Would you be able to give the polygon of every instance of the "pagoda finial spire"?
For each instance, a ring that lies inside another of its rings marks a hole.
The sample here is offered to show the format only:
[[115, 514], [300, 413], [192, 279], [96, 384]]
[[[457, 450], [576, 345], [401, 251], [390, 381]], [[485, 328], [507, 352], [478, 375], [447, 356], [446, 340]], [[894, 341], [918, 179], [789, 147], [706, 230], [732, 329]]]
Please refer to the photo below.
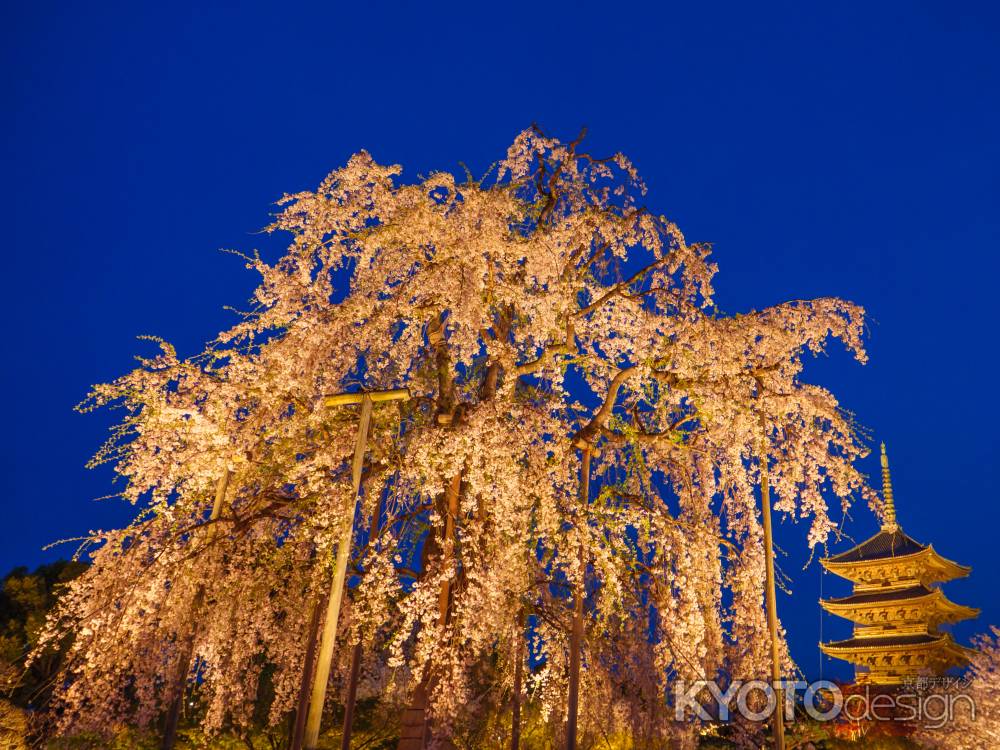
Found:
[[884, 505], [884, 518], [883, 529], [890, 530], [898, 529], [889, 465], [884, 441], [881, 446], [882, 490]]

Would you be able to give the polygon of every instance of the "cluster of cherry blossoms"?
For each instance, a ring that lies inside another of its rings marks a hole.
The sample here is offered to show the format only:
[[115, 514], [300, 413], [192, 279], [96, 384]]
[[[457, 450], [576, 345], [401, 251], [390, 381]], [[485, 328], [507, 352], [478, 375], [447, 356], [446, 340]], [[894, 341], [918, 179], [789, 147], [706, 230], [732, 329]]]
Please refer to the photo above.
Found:
[[[853, 463], [867, 452], [831, 392], [801, 380], [803, 359], [837, 337], [862, 362], [863, 309], [838, 299], [799, 301], [729, 318], [715, 312], [708, 246], [687, 242], [677, 226], [639, 204], [646, 189], [625, 156], [599, 159], [531, 128], [518, 136], [492, 177], [461, 182], [447, 172], [403, 183], [400, 166], [381, 166], [362, 151], [311, 191], [284, 197], [271, 229], [292, 235], [286, 253], [272, 265], [253, 255], [247, 264], [261, 275], [253, 310], [195, 357], [182, 359], [169, 345], [115, 382], [95, 387], [87, 407], [119, 406], [125, 418], [94, 461], [112, 463], [138, 513], [129, 528], [95, 534], [86, 552], [93, 564], [72, 586], [48, 626], [47, 643], [74, 634], [57, 699], [60, 732], [159, 722], [185, 681], [196, 684], [206, 730], [248, 726], [267, 682], [269, 722], [280, 723], [297, 709], [315, 606], [327, 595], [339, 528], [354, 523], [349, 596], [345, 597], [331, 680], [332, 701], [345, 687], [353, 643], [363, 646], [361, 692], [395, 705], [421, 704], [438, 737], [470, 730], [482, 714], [516, 699], [532, 703], [557, 735], [565, 722], [574, 600], [581, 599], [584, 616], [581, 717], [583, 729], [609, 723], [651, 742], [691, 736], [692, 728], [675, 724], [663, 698], [672, 679], [737, 673], [745, 679], [768, 674], [762, 536], [757, 489], [765, 461], [778, 512], [807, 520], [809, 546], [825, 542], [834, 527], [826, 499], [872, 498]], [[357, 515], [350, 475], [358, 420], [355, 407], [329, 408], [328, 394], [404, 388], [410, 400], [375, 408]], [[583, 451], [593, 458], [587, 495], [581, 495]]]
[[914, 736], [926, 746], [946, 750], [976, 750], [983, 748], [1000, 746], [1000, 628], [992, 627], [990, 633], [977, 638], [965, 679], [957, 682], [939, 696], [934, 709], [947, 720], [925, 720]]

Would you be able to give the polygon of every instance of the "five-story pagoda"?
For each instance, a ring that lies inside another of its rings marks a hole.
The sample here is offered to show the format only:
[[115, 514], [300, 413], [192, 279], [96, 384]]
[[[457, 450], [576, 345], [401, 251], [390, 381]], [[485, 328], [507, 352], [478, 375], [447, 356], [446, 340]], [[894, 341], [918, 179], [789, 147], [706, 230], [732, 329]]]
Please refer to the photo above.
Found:
[[854, 583], [854, 593], [849, 597], [821, 600], [821, 606], [830, 613], [855, 623], [852, 639], [819, 644], [824, 654], [854, 663], [857, 682], [893, 686], [918, 675], [940, 675], [951, 667], [965, 665], [969, 651], [955, 642], [950, 635], [939, 630], [939, 626], [978, 616], [979, 610], [959, 605], [948, 600], [936, 584], [968, 575], [971, 569], [941, 557], [930, 545], [922, 545], [904, 533], [897, 522], [887, 457], [883, 443], [881, 456], [884, 509], [884, 522], [878, 534], [847, 551], [820, 561], [827, 570]]

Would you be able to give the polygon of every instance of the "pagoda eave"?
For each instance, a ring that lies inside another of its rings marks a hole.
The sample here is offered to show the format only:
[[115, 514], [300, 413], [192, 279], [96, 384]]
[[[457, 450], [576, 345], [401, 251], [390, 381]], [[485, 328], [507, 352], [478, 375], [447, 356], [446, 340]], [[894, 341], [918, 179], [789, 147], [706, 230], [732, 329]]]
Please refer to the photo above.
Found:
[[873, 671], [871, 678], [874, 682], [890, 682], [901, 674], [916, 674], [923, 669], [942, 670], [967, 664], [972, 652], [956, 643], [947, 634], [938, 638], [920, 642], [887, 643], [885, 639], [853, 639], [846, 641], [819, 644], [823, 653]]
[[928, 635], [918, 636], [885, 637], [881, 638], [877, 637], [852, 638], [844, 641], [834, 641], [820, 644], [821, 648], [828, 653], [834, 651], [839, 652], [873, 650], [883, 651], [892, 650], [898, 651], [907, 650], [924, 650], [948, 645], [951, 640], [948, 635], [943, 634], [936, 637]]
[[891, 578], [904, 578], [930, 582], [944, 582], [967, 576], [971, 571], [971, 567], [960, 565], [939, 555], [931, 545], [916, 552], [903, 555], [889, 556], [850, 561], [837, 561], [831, 558], [821, 558], [820, 562], [826, 570], [838, 576], [862, 585]]
[[861, 624], [869, 624], [882, 621], [893, 620], [902, 622], [919, 620], [925, 618], [941, 623], [952, 623], [978, 617], [980, 610], [951, 602], [939, 589], [934, 589], [923, 595], [901, 598], [871, 599], [862, 596], [863, 601], [851, 601], [854, 597], [847, 597], [841, 600], [820, 600], [821, 607], [830, 614]]
[[936, 581], [943, 582], [969, 576], [972, 570], [972, 566], [964, 566], [942, 556], [934, 550], [933, 545], [929, 545], [926, 552], [928, 560], [934, 567], [941, 571], [947, 577], [938, 577]]

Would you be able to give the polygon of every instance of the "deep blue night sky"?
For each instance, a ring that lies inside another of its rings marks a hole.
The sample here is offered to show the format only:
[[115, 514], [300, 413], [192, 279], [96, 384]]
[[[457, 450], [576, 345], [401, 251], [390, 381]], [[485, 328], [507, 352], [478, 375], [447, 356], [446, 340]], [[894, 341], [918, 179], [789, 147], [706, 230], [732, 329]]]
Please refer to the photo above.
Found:
[[[870, 364], [863, 368], [837, 349], [808, 367], [808, 377], [831, 388], [890, 451], [901, 523], [911, 535], [974, 569], [971, 579], [949, 585], [950, 598], [984, 609], [980, 619], [955, 629], [961, 639], [1000, 622], [996, 506], [998, 400], [996, 343], [1000, 224], [1000, 12], [995, 4], [928, 2], [817, 4], [531, 4], [483, 12], [431, 3], [204, 6], [5, 2], [0, 18], [3, 119], [4, 300], [8, 310], [2, 379], [5, 413], [0, 571], [69, 555], [73, 546], [41, 552], [49, 541], [124, 522], [131, 511], [118, 500], [93, 501], [112, 491], [109, 471], [87, 471], [83, 465], [105, 436], [110, 416], [73, 413], [91, 383], [110, 379], [131, 368], [139, 334], [160, 334], [189, 355], [233, 319], [223, 305], [242, 306], [256, 279], [222, 249], [266, 247], [258, 231], [281, 194], [309, 188], [363, 147], [382, 162], [403, 162], [408, 175], [467, 164], [480, 174], [531, 121], [569, 138], [586, 124], [592, 152], [625, 151], [650, 184], [649, 206], [675, 220], [690, 239], [715, 243], [718, 305], [731, 313], [792, 299], [836, 294], [865, 305], [871, 313]], [[806, 525], [785, 523], [778, 529], [784, 571], [794, 578], [794, 597], [778, 595], [795, 656], [808, 677], [819, 676], [818, 564], [804, 570]], [[874, 516], [859, 507], [847, 529], [858, 540], [876, 531]], [[846, 637], [849, 625], [823, 618], [823, 637]], [[847, 584], [825, 576], [826, 595], [846, 594]], [[845, 668], [826, 660], [823, 675], [847, 676]], [[877, 478], [876, 454], [864, 466]]]

